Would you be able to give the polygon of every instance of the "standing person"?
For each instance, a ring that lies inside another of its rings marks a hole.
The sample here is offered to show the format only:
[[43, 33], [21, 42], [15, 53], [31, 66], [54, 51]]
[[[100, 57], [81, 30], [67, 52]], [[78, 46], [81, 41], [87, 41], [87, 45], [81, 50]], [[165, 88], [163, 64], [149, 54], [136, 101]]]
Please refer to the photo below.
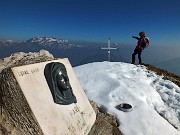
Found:
[[145, 32], [140, 32], [139, 35], [141, 37], [131, 36], [134, 38], [138, 40], [138, 42], [133, 54], [132, 55], [132, 62], [130, 63], [135, 64], [135, 57], [138, 53], [138, 56], [139, 64], [142, 64], [141, 53], [145, 47], [146, 48], [149, 44], [149, 39], [145, 36]]

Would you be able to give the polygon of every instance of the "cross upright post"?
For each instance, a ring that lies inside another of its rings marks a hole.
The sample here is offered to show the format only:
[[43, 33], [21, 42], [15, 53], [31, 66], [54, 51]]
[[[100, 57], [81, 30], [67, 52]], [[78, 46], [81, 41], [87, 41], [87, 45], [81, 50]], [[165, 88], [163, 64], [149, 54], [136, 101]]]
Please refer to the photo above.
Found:
[[117, 50], [117, 48], [110, 47], [110, 36], [108, 39], [108, 47], [107, 48], [105, 47], [101, 47], [102, 50], [108, 50], [108, 60], [110, 63], [111, 55], [111, 50]]

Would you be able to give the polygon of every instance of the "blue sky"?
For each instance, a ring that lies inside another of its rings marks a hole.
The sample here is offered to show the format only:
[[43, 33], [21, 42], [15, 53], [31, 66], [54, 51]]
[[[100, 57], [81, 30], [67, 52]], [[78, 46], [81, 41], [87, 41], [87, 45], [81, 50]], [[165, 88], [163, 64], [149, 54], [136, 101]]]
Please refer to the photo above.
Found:
[[180, 45], [180, 0], [1, 0], [0, 5], [0, 40], [13, 39], [19, 40], [23, 40], [28, 39], [35, 36], [51, 36], [71, 40], [80, 40], [91, 41], [106, 42], [109, 36], [113, 42], [117, 42], [126, 44], [130, 44], [136, 42], [131, 38], [133, 34], [137, 36], [140, 31], [145, 31], [147, 35], [151, 40], [151, 44], [156, 45]]

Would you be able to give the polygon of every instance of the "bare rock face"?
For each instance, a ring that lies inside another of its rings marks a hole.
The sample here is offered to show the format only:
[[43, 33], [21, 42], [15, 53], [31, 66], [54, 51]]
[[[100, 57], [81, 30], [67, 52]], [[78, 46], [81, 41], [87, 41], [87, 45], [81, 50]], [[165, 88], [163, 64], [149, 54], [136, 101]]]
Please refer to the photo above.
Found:
[[44, 62], [47, 61], [52, 60], [54, 59], [53, 55], [48, 52], [49, 51], [44, 50], [40, 50], [40, 52], [34, 53], [30, 52], [28, 53], [18, 52], [13, 54], [9, 57], [8, 57], [1, 59], [0, 60], [0, 74], [1, 72], [4, 68], [19, 66], [31, 64], [40, 62]]
[[[26, 53], [20, 52], [13, 54], [9, 57], [0, 60], [0, 115], [0, 135], [43, 135], [43, 134], [40, 127], [29, 106], [21, 90], [11, 70], [11, 67], [26, 65], [36, 63], [54, 60], [54, 57], [48, 51], [42, 50], [40, 52], [34, 53]], [[117, 125], [115, 117], [108, 114], [101, 113], [95, 103], [95, 102], [91, 101], [91, 104], [96, 113], [97, 116], [96, 121], [88, 135], [122, 135], [118, 128], [117, 129]]]

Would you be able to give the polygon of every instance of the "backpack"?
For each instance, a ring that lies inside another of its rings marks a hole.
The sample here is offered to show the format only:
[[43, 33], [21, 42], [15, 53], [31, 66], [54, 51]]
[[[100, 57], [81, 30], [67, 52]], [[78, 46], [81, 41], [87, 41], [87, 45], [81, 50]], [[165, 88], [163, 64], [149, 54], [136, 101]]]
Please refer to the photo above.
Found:
[[149, 38], [147, 37], [145, 37], [143, 42], [141, 46], [141, 47], [146, 48], [149, 44]]

